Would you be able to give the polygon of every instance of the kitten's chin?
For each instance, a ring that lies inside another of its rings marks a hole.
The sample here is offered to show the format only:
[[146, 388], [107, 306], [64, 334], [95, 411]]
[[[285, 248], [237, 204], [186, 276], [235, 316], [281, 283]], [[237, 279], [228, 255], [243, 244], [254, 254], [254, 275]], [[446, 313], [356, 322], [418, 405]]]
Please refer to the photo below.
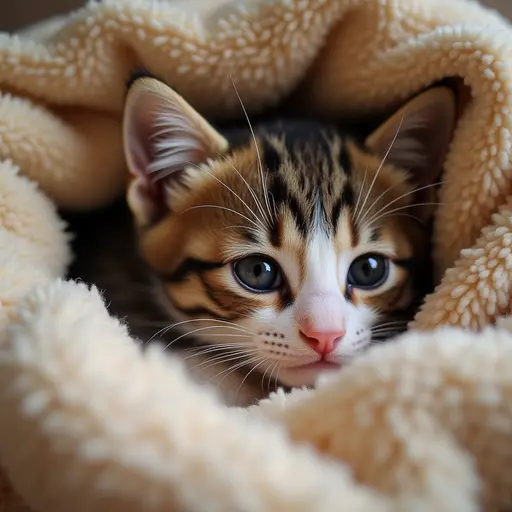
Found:
[[319, 377], [333, 373], [341, 369], [341, 365], [327, 362], [319, 362], [295, 367], [281, 368], [279, 375], [279, 381], [286, 386], [295, 387], [311, 387], [315, 385], [319, 378]]

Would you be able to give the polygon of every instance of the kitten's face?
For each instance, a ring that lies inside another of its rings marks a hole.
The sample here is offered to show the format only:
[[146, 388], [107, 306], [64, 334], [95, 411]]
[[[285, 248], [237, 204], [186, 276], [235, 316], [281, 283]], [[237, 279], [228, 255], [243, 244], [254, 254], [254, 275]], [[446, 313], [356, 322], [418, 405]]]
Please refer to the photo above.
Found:
[[[412, 269], [423, 262], [426, 245], [425, 232], [413, 216], [425, 216], [425, 210], [411, 207], [420, 197], [413, 190], [430, 181], [434, 173], [429, 172], [428, 180], [417, 180], [403, 167], [435, 167], [439, 156], [419, 155], [418, 143], [407, 131], [408, 139], [393, 140], [404, 117], [392, 119], [369, 138], [363, 148], [330, 128], [310, 123], [288, 122], [257, 126], [245, 144], [233, 146], [204, 122], [182, 99], [159, 82], [142, 78], [128, 97], [125, 125], [125, 145], [133, 177], [127, 197], [138, 224], [140, 251], [155, 273], [162, 299], [172, 315], [189, 330], [195, 330], [196, 337], [219, 348], [213, 355], [223, 360], [233, 358], [233, 366], [244, 363], [291, 386], [312, 385], [320, 373], [338, 368], [370, 345], [374, 328], [394, 313], [407, 308], [415, 297]], [[451, 132], [450, 94], [444, 89], [430, 98], [434, 105], [440, 102], [444, 108], [433, 111], [448, 125], [440, 131]], [[422, 131], [429, 115], [420, 123], [412, 123], [411, 130]], [[439, 143], [438, 153], [444, 151], [450, 137], [446, 135]], [[382, 166], [382, 157], [393, 141], [395, 146]]]

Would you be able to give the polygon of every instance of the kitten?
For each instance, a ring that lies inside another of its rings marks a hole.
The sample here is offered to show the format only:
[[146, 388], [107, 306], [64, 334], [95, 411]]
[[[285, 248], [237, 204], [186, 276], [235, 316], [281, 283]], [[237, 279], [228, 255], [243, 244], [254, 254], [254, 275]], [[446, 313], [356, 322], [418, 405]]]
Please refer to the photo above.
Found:
[[133, 333], [146, 343], [161, 326], [180, 324], [155, 337], [178, 340], [172, 346], [194, 347], [185, 358], [193, 376], [217, 385], [229, 404], [246, 405], [265, 395], [263, 383], [277, 382], [286, 386], [311, 386], [321, 374], [336, 370], [369, 347], [374, 339], [398, 329], [400, 322], [388, 323], [412, 307], [425, 292], [421, 281], [428, 272], [429, 233], [424, 224], [431, 220], [433, 185], [441, 169], [455, 122], [455, 95], [446, 87], [431, 88], [412, 100], [361, 142], [332, 126], [307, 121], [279, 120], [219, 133], [174, 90], [152, 77], [138, 77], [131, 83], [127, 95], [124, 119], [124, 146], [130, 174], [126, 202], [96, 216], [96, 225], [89, 219], [79, 238], [78, 263], [72, 273], [103, 288], [113, 313], [126, 319]]

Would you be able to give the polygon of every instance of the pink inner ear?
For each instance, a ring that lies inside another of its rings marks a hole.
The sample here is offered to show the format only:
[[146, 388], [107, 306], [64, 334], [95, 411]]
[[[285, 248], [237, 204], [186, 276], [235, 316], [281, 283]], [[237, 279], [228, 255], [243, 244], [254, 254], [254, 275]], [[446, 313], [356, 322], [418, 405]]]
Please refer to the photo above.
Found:
[[146, 223], [151, 223], [157, 221], [164, 215], [166, 207], [164, 194], [161, 186], [153, 180], [148, 172], [148, 168], [154, 156], [153, 142], [154, 120], [154, 112], [156, 101], [148, 95], [148, 97], [140, 98], [132, 108], [126, 112], [124, 140], [125, 152], [129, 171], [133, 178], [129, 195], [130, 204], [135, 214]]
[[124, 114], [123, 137], [126, 160], [133, 180], [130, 192], [130, 202], [143, 217], [142, 222], [153, 220], [154, 211], [158, 215], [165, 214], [173, 187], [179, 186], [183, 176], [183, 172], [188, 163], [199, 164], [205, 162], [210, 154], [214, 154], [227, 150], [227, 141], [222, 137], [182, 98], [169, 88], [155, 80], [145, 79], [134, 84], [128, 93]]
[[155, 119], [156, 100], [149, 95], [138, 99], [138, 100], [126, 114], [125, 150], [129, 165], [129, 169], [132, 175], [139, 177], [149, 182], [151, 181], [147, 171], [149, 165], [154, 158], [153, 139], [155, 127], [154, 125]]
[[138, 136], [132, 133], [129, 133], [126, 143], [130, 146], [131, 160], [129, 167], [129, 171], [133, 176], [142, 181], [146, 179], [146, 170], [149, 163], [148, 152], [148, 148], [143, 147]]

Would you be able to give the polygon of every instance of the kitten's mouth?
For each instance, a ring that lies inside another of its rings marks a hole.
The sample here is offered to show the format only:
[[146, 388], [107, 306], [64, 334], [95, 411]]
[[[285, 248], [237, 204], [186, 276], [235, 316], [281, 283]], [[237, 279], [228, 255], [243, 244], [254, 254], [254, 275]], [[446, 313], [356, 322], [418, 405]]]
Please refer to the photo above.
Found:
[[287, 371], [301, 371], [308, 370], [315, 371], [336, 370], [342, 367], [341, 363], [337, 363], [321, 360], [316, 362], [304, 364], [299, 366], [289, 367]]
[[331, 362], [324, 360], [318, 360], [318, 361], [297, 366], [293, 366], [282, 368], [280, 375], [280, 380], [285, 384], [293, 387], [314, 386], [319, 375], [326, 372], [339, 371], [343, 364]]

